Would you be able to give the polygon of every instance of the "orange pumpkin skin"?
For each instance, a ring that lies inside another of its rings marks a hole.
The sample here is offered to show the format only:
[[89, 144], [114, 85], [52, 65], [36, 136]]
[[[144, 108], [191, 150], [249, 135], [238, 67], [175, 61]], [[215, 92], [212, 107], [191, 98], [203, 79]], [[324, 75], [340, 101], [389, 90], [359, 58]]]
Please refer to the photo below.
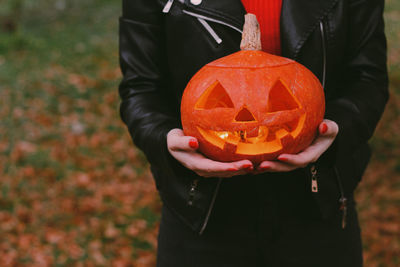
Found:
[[324, 94], [323, 89], [318, 79], [306, 68], [293, 60], [273, 55], [260, 51], [240, 51], [219, 59], [208, 64], [198, 71], [189, 82], [183, 94], [181, 105], [181, 116], [182, 124], [185, 135], [196, 137], [199, 142], [199, 151], [211, 159], [226, 162], [248, 159], [257, 164], [263, 161], [276, 159], [280, 154], [287, 153], [293, 154], [301, 151], [311, 144], [317, 133], [317, 128], [323, 119], [325, 110]]

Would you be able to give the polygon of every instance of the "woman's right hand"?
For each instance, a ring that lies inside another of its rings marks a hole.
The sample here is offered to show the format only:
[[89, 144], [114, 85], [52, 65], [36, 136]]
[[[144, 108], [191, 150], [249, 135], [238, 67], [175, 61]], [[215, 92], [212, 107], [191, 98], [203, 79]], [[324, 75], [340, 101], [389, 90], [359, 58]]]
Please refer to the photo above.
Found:
[[198, 142], [196, 138], [189, 136], [185, 136], [182, 130], [177, 128], [170, 131], [167, 136], [167, 143], [168, 149], [171, 155], [187, 168], [193, 171], [203, 177], [230, 177], [250, 173], [254, 168], [250, 160], [244, 160], [233, 162], [220, 162], [209, 159], [197, 152]]

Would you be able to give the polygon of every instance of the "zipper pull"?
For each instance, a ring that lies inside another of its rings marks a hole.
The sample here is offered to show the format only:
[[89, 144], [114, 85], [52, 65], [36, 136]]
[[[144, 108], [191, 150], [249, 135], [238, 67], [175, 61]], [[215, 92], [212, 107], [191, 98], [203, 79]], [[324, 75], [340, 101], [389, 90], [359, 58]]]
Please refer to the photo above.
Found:
[[317, 175], [317, 171], [315, 165], [312, 165], [310, 170], [311, 172], [311, 188], [312, 192], [316, 193], [317, 191], [318, 193], [318, 188]]
[[339, 209], [342, 211], [342, 228], [343, 230], [346, 226], [347, 216], [347, 198], [343, 197], [342, 196], [339, 200], [339, 201], [341, 204]]
[[197, 188], [198, 183], [198, 179], [196, 179], [192, 181], [189, 192], [189, 199], [187, 204], [190, 206], [194, 205], [193, 204], [194, 197], [196, 188]]
[[214, 39], [215, 40], [217, 44], [221, 44], [222, 42], [222, 40], [209, 24], [208, 25], [207, 21], [201, 18], [197, 18], [198, 20], [209, 33]]
[[171, 9], [172, 5], [174, 2], [174, 0], [168, 0], [165, 6], [164, 7], [162, 12], [165, 13], [169, 13], [170, 9]]

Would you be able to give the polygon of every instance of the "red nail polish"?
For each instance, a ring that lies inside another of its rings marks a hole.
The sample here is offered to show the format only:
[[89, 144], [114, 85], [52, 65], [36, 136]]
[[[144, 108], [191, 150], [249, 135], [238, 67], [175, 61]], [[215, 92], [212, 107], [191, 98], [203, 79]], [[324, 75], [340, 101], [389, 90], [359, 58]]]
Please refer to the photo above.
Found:
[[192, 140], [189, 141], [189, 146], [193, 149], [197, 149], [198, 147], [198, 142], [197, 141], [192, 139]]
[[252, 166], [245, 168], [246, 172], [252, 172], [254, 170], [253, 166]]
[[327, 132], [328, 128], [326, 124], [324, 122], [321, 127], [321, 134], [325, 134]]
[[253, 168], [252, 164], [244, 164], [242, 167], [242, 168], [250, 170], [254, 169]]
[[231, 172], [238, 171], [238, 169], [236, 168], [229, 168], [228, 171], [233, 171]]
[[268, 170], [272, 167], [270, 166], [260, 166], [258, 169], [262, 171]]
[[278, 157], [278, 160], [286, 162], [288, 161], [288, 158], [284, 157], [285, 156], [282, 156]]

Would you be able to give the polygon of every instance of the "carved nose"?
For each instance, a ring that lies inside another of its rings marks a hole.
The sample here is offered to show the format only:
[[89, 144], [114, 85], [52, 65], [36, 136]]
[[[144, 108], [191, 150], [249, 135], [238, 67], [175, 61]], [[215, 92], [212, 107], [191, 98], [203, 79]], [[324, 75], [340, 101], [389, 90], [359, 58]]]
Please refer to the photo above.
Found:
[[246, 107], [242, 107], [241, 109], [236, 116], [235, 119], [236, 122], [251, 122], [256, 121], [255, 117], [253, 115]]

